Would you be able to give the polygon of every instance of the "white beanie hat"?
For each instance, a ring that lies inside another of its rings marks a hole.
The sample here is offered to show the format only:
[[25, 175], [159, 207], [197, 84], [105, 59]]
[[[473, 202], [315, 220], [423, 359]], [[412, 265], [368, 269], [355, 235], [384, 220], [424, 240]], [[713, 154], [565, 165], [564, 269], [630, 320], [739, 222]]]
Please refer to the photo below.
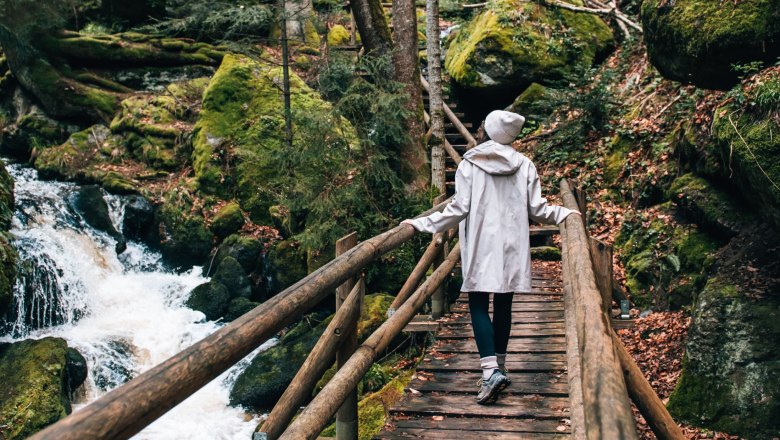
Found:
[[485, 131], [492, 140], [499, 143], [508, 145], [512, 143], [520, 133], [525, 121], [524, 117], [518, 114], [506, 111], [498, 110], [494, 110], [486, 117], [484, 127]]

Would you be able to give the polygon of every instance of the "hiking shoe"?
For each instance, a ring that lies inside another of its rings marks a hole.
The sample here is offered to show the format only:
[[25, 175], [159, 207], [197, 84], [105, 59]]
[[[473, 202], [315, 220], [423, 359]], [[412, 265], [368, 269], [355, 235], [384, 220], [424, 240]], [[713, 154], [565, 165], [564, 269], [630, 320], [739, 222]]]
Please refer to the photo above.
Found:
[[512, 382], [510, 378], [506, 369], [500, 369], [500, 370], [504, 375], [506, 378], [505, 385], [504, 383], [504, 388], [511, 385]]
[[480, 379], [479, 383], [480, 387], [477, 397], [477, 404], [485, 404], [492, 403], [496, 401], [501, 390], [506, 387], [506, 377], [500, 370], [495, 369], [489, 379], [486, 380]]

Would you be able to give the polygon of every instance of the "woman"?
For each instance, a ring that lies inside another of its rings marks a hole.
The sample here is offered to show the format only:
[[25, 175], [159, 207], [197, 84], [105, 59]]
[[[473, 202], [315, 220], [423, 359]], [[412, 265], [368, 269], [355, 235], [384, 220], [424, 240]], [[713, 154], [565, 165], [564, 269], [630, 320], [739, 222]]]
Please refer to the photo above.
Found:
[[[529, 219], [540, 223], [559, 224], [571, 213], [580, 213], [560, 206], [550, 206], [541, 195], [541, 184], [534, 165], [529, 159], [512, 148], [511, 144], [520, 132], [525, 120], [523, 116], [505, 111], [492, 111], [485, 120], [484, 129], [491, 140], [480, 144], [466, 153], [456, 172], [456, 194], [444, 210], [426, 217], [401, 222], [411, 225], [418, 231], [433, 233], [447, 230], [459, 223], [459, 235], [463, 275], [462, 291], [469, 293], [469, 302], [474, 334], [479, 352], [482, 371], [477, 400], [480, 404], [494, 402], [500, 393], [510, 382], [506, 375], [505, 360], [511, 325], [512, 299], [515, 292], [531, 291], [531, 270], [529, 236]], [[494, 293], [494, 310], [492, 323], [488, 311], [490, 293]]]

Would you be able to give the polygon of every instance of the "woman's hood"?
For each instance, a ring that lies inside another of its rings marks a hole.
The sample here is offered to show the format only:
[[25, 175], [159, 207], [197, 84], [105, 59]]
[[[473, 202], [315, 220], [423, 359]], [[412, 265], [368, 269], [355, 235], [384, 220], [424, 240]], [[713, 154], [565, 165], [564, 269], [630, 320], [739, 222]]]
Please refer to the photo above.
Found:
[[511, 147], [494, 141], [487, 141], [466, 152], [464, 158], [489, 174], [496, 175], [511, 175], [519, 170], [525, 158]]

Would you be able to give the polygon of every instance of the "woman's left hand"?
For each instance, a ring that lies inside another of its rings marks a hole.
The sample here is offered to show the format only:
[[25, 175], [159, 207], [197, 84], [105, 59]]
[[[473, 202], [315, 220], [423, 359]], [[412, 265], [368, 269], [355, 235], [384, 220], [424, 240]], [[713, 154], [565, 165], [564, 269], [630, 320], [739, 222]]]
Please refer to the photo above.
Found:
[[414, 227], [413, 224], [413, 220], [411, 219], [405, 219], [399, 224], [403, 225], [406, 224], [410, 225]]

